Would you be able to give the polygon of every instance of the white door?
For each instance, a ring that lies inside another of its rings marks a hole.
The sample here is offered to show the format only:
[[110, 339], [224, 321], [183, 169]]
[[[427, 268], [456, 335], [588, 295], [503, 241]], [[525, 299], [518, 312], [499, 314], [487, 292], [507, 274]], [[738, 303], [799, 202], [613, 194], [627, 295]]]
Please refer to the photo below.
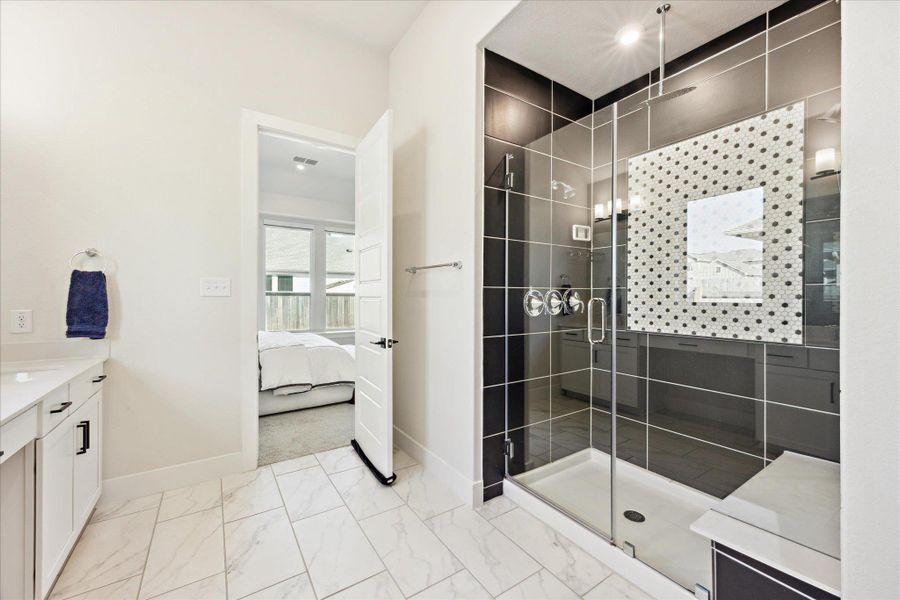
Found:
[[73, 506], [73, 461], [75, 449], [75, 430], [65, 421], [37, 442], [37, 487], [36, 520], [37, 528], [36, 545], [36, 575], [37, 597], [44, 599], [64, 563], [74, 535]]
[[356, 359], [355, 446], [386, 481], [393, 477], [392, 452], [392, 347], [395, 342], [392, 337], [392, 115], [389, 109], [363, 139], [356, 150], [356, 204], [355, 215], [356, 237]]

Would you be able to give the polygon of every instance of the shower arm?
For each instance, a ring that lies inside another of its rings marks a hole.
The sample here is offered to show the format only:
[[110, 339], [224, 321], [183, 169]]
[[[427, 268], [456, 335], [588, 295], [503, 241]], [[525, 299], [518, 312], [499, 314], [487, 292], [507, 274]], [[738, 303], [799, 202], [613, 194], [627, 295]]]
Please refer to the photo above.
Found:
[[659, 39], [659, 72], [658, 95], [662, 96], [664, 92], [664, 85], [663, 81], [665, 76], [665, 24], [666, 14], [671, 8], [670, 4], [666, 3], [657, 8], [657, 12], [660, 16]]

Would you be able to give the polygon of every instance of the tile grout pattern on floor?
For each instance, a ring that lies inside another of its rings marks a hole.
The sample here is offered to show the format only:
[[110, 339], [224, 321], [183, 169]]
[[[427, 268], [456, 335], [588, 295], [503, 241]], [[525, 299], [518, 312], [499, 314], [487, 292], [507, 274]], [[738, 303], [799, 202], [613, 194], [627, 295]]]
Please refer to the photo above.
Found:
[[420, 600], [515, 598], [646, 599], [646, 594], [502, 495], [474, 511], [403, 451], [395, 450], [396, 483], [391, 488], [380, 485], [349, 446], [285, 461], [195, 485], [118, 503], [100, 503], [52, 591], [50, 600], [201, 600], [354, 599], [365, 600], [414, 598]]

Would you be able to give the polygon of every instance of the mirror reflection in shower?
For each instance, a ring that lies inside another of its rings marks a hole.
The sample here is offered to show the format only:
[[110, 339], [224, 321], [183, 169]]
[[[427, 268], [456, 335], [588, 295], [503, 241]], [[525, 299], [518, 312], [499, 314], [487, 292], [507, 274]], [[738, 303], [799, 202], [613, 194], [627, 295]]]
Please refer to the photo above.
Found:
[[687, 284], [688, 298], [695, 303], [725, 302], [734, 303], [762, 303], [763, 247], [763, 216], [764, 194], [762, 186], [716, 196], [698, 199], [687, 203]]

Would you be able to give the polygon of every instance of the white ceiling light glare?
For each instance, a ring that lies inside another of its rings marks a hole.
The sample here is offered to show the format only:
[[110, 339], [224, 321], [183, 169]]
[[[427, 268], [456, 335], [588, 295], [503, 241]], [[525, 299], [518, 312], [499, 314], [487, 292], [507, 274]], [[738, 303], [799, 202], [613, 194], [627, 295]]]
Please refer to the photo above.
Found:
[[297, 170], [301, 171], [305, 170], [307, 166], [316, 166], [319, 161], [315, 159], [307, 158], [298, 156], [294, 156], [292, 160]]
[[300, 163], [296, 163], [295, 166], [297, 170], [302, 171], [306, 169], [306, 167], [305, 165]]
[[643, 31], [643, 27], [639, 24], [633, 23], [624, 26], [618, 30], [615, 36], [616, 42], [624, 46], [632, 46], [642, 37]]

